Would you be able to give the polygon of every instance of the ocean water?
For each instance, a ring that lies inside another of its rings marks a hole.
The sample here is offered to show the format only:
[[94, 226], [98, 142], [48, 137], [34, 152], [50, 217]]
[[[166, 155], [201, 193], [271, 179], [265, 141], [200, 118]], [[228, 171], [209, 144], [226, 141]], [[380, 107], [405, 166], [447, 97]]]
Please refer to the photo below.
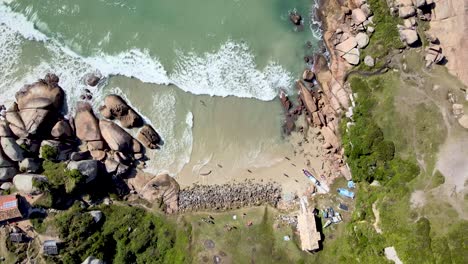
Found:
[[[74, 105], [85, 87], [82, 76], [91, 72], [99, 72], [105, 77], [98, 87], [91, 89], [94, 94], [94, 106], [98, 107], [104, 95], [115, 92], [126, 98], [162, 136], [165, 143], [161, 150], [149, 152], [148, 170], [155, 173], [166, 172], [175, 175], [188, 165], [195, 174], [200, 164], [214, 163], [234, 167], [267, 166], [286, 145], [281, 133], [282, 111], [276, 97], [280, 87], [294, 94], [293, 83], [307, 66], [302, 58], [316, 51], [320, 36], [318, 28], [310, 19], [315, 3], [309, 0], [191, 0], [84, 0], [80, 1], [66, 0], [0, 0], [0, 102], [8, 104], [21, 86], [43, 76], [46, 72], [55, 72], [60, 78], [60, 85], [67, 91], [68, 112], [73, 113]], [[304, 26], [297, 28], [290, 23], [288, 13], [297, 10], [304, 18]], [[310, 41], [312, 48], [305, 43]]]

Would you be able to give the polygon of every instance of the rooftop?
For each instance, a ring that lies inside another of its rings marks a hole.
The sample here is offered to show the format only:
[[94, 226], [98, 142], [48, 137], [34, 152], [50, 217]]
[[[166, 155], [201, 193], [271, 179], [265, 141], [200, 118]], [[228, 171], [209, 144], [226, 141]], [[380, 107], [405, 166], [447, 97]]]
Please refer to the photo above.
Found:
[[14, 195], [4, 195], [0, 196], [0, 221], [7, 221], [12, 219], [21, 218], [22, 216], [19, 210], [18, 205], [18, 200], [16, 196]]

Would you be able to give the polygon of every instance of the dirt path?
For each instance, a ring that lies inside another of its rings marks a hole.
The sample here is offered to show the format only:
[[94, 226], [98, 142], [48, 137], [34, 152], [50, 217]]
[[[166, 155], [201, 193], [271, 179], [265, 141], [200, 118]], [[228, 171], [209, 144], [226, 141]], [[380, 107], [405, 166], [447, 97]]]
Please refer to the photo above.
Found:
[[372, 210], [375, 217], [375, 223], [374, 221], [373, 225], [375, 229], [378, 234], [382, 234], [383, 232], [378, 225], [378, 224], [380, 220], [380, 215], [378, 210], [376, 206], [377, 201], [372, 204]]
[[388, 247], [384, 250], [386, 258], [396, 263], [397, 264], [402, 264], [404, 263], [400, 260], [394, 247], [392, 246], [393, 247]]

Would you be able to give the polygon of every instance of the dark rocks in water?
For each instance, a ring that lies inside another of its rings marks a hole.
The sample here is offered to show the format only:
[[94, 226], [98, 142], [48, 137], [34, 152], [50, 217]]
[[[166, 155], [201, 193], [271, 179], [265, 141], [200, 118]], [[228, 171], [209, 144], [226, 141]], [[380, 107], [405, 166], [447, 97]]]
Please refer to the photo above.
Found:
[[85, 83], [89, 86], [94, 87], [98, 84], [101, 79], [101, 78], [100, 74], [98, 74], [90, 73], [85, 76]]
[[140, 130], [137, 136], [137, 139], [145, 146], [151, 149], [157, 149], [161, 143], [162, 142], [161, 138], [157, 132], [152, 127], [148, 125], [144, 125]]
[[303, 76], [302, 76], [304, 81], [309, 82], [313, 82], [314, 78], [315, 78], [315, 74], [312, 70], [308, 69], [307, 69], [303, 72]]
[[123, 127], [127, 128], [140, 127], [143, 125], [143, 120], [139, 114], [135, 111], [119, 96], [114, 94], [110, 94], [105, 97], [104, 101], [104, 105], [99, 108], [100, 112], [105, 118], [110, 119], [118, 119]]
[[289, 16], [290, 20], [293, 24], [297, 26], [301, 25], [302, 19], [301, 15], [296, 12], [291, 12]]
[[55, 74], [51, 73], [47, 73], [44, 79], [45, 83], [49, 84], [48, 85], [53, 87], [58, 85], [59, 81], [59, 77]]
[[292, 105], [292, 104], [287, 95], [282, 89], [280, 92], [280, 100], [282, 105], [285, 112], [287, 112], [291, 109]]

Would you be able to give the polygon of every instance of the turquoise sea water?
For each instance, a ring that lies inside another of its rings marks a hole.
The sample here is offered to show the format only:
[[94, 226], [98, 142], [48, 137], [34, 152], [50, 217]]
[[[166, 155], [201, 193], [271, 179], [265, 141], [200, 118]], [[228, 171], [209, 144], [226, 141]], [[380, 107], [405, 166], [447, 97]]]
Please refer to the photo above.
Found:
[[[281, 110], [275, 98], [280, 87], [292, 91], [293, 82], [307, 66], [303, 61], [304, 55], [310, 55], [316, 50], [319, 36], [317, 28], [309, 20], [315, 2], [308, 0], [191, 0], [84, 0], [80, 1], [64, 0], [0, 0], [0, 55], [3, 62], [0, 66], [0, 101], [9, 102], [18, 88], [50, 71], [55, 72], [62, 78], [60, 84], [67, 92], [70, 112], [84, 87], [82, 77], [88, 72], [98, 72], [107, 78], [93, 90], [95, 107], [99, 106], [100, 101], [107, 92], [116, 92], [129, 99], [131, 103], [164, 137], [166, 144], [161, 150], [150, 154], [149, 170], [156, 172], [165, 171], [175, 174], [189, 161], [194, 164], [208, 160], [246, 166], [265, 161], [264, 153], [276, 153], [284, 144], [281, 134]], [[298, 28], [291, 24], [287, 14], [295, 9], [304, 16], [304, 25]], [[312, 42], [312, 48], [306, 46], [307, 41]]]

